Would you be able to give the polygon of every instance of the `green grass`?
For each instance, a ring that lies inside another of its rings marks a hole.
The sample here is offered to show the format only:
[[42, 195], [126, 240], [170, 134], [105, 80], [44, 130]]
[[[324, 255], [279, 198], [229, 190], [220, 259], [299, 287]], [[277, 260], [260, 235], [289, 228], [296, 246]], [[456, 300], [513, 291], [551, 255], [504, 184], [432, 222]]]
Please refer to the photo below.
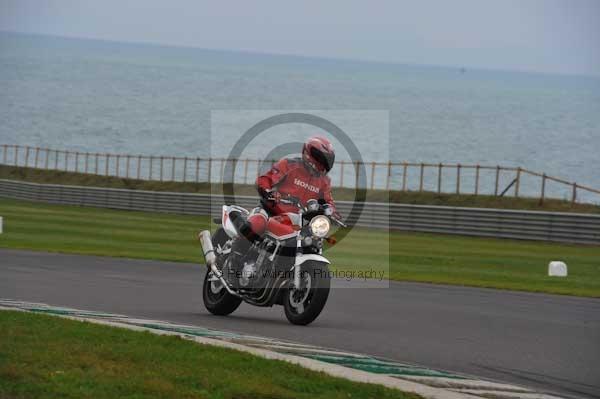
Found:
[[282, 361], [268, 360], [233, 350], [194, 343], [178, 337], [163, 336], [42, 315], [10, 311], [0, 311], [0, 398], [218, 398], [418, 398], [418, 396], [370, 384], [356, 383], [305, 369]]
[[[386, 271], [386, 277], [397, 280], [453, 284], [594, 297], [600, 297], [600, 247], [432, 234], [386, 232], [354, 228], [346, 238], [326, 252], [335, 267], [344, 270], [365, 270], [372, 268]], [[0, 235], [0, 247], [46, 251], [202, 263], [202, 256], [195, 234], [210, 225], [207, 217], [124, 211], [85, 207], [52, 205], [5, 199], [0, 199], [0, 216], [4, 217], [4, 234]], [[569, 265], [569, 276], [565, 278], [547, 277], [547, 265], [552, 260], [563, 260]]]
[[[589, 204], [573, 204], [569, 201], [552, 199], [547, 199], [542, 205], [537, 198], [515, 198], [511, 196], [499, 197], [488, 195], [470, 195], [440, 194], [431, 192], [368, 190], [367, 197], [369, 201], [427, 205], [437, 205], [461, 207], [473, 207], [511, 209], [589, 213], [600, 213], [600, 206]], [[219, 193], [221, 188], [218, 184], [196, 183], [170, 182], [150, 181], [100, 176], [80, 173], [56, 171], [49, 171], [38, 169], [0, 165], [0, 179], [22, 180], [39, 183], [90, 186], [158, 191], [209, 193]], [[355, 189], [346, 189], [334, 188], [334, 197], [339, 200], [354, 200]], [[236, 195], [256, 195], [256, 188], [252, 185], [236, 185]]]

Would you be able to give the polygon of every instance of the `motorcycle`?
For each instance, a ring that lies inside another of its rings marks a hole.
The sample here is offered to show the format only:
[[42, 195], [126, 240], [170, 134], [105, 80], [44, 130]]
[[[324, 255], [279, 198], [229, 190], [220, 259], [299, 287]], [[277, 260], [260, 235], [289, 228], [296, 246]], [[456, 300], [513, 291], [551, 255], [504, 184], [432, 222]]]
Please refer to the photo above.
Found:
[[292, 324], [306, 325], [314, 321], [322, 311], [328, 299], [330, 288], [329, 260], [323, 256], [324, 241], [335, 242], [331, 235], [332, 225], [347, 227], [324, 201], [309, 200], [304, 207], [295, 197], [281, 198], [280, 203], [295, 205], [299, 213], [289, 214], [291, 223], [282, 223], [277, 216], [268, 218], [266, 232], [261, 238], [248, 242], [247, 250], [232, 257], [232, 245], [235, 240], [244, 240], [240, 233], [241, 227], [251, 213], [247, 209], [234, 205], [223, 205], [221, 219], [214, 220], [221, 225], [212, 236], [208, 230], [202, 231], [199, 236], [207, 267], [203, 288], [203, 302], [208, 311], [216, 315], [228, 315], [235, 311], [243, 301], [252, 305], [263, 307], [282, 305], [287, 318]]

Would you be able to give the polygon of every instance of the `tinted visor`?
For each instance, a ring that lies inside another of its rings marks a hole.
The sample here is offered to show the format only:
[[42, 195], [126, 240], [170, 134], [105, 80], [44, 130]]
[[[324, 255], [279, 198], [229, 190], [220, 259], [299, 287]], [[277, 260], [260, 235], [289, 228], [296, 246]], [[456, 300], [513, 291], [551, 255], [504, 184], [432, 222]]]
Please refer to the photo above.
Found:
[[311, 157], [322, 166], [325, 172], [329, 172], [333, 166], [335, 159], [335, 154], [331, 153], [325, 153], [314, 147], [313, 146], [310, 150]]

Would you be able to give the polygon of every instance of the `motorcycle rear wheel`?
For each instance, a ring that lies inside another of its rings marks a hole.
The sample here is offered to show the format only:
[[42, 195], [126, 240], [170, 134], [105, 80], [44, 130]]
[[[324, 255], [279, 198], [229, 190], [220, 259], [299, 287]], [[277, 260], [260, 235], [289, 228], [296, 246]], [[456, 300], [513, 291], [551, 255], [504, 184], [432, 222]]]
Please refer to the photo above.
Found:
[[330, 276], [328, 266], [325, 262], [310, 261], [302, 264], [301, 285], [301, 290], [296, 290], [293, 286], [293, 282], [290, 283], [290, 287], [284, 293], [283, 303], [286, 317], [292, 324], [299, 325], [307, 325], [314, 321], [320, 314], [324, 307], [327, 301], [330, 289]]
[[215, 315], [224, 316], [229, 315], [237, 309], [241, 303], [241, 299], [227, 292], [226, 288], [221, 286], [220, 290], [215, 293], [212, 286], [214, 282], [210, 280], [211, 276], [211, 272], [207, 270], [204, 281], [203, 288], [203, 301], [206, 309], [211, 313]]

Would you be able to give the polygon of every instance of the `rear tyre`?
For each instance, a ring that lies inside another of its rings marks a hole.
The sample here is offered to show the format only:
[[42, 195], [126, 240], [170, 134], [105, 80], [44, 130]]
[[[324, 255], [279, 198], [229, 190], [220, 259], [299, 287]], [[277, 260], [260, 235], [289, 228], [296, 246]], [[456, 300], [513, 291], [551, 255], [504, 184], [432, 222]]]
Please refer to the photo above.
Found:
[[[209, 312], [215, 315], [224, 316], [229, 315], [237, 309], [241, 303], [241, 299], [229, 293], [219, 280], [214, 278], [210, 269], [207, 269], [203, 286], [203, 301], [206, 308]], [[219, 245], [223, 246], [229, 238], [222, 227], [219, 227], [213, 235], [212, 242], [215, 248]]]
[[215, 315], [224, 316], [229, 315], [237, 309], [241, 303], [241, 299], [229, 293], [219, 280], [215, 281], [211, 272], [207, 271], [204, 281], [203, 288], [203, 301], [206, 308], [209, 312]]
[[327, 301], [330, 289], [330, 275], [327, 263], [312, 261], [302, 263], [301, 287], [298, 291], [293, 286], [293, 281], [290, 282], [290, 286], [284, 293], [283, 301], [286, 318], [293, 324], [298, 325], [307, 325], [314, 321], [319, 315], [323, 309]]

